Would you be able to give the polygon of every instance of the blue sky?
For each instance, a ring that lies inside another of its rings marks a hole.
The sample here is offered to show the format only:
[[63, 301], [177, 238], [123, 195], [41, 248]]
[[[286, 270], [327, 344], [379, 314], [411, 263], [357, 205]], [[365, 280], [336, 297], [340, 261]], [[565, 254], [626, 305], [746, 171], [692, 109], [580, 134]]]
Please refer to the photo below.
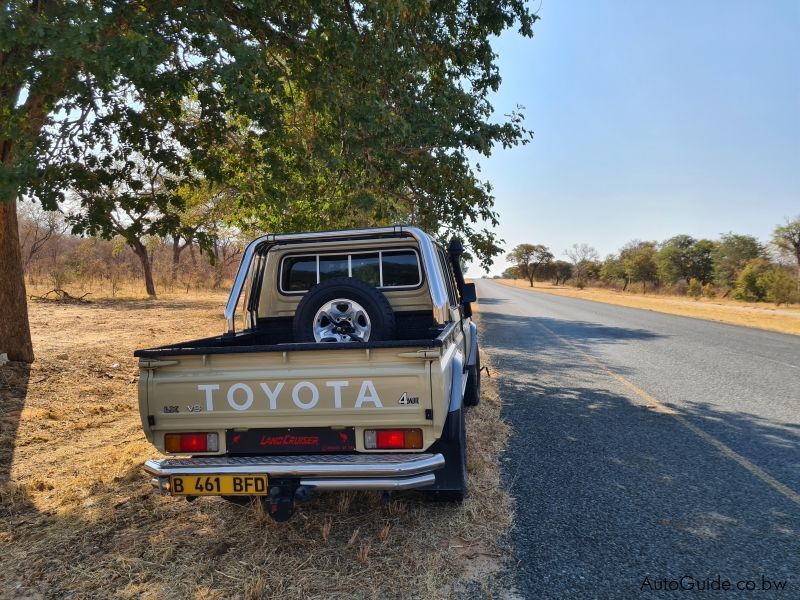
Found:
[[[529, 146], [497, 152], [479, 161], [485, 178], [492, 182], [501, 223], [497, 230], [508, 249], [521, 242], [544, 243], [559, 257], [574, 242], [590, 243], [604, 256], [632, 239], [663, 239], [681, 233], [713, 238], [726, 231], [752, 234], [766, 241], [775, 225], [800, 214], [800, 0], [766, 1], [543, 0], [533, 40], [508, 33], [495, 42], [504, 83], [492, 100], [497, 113], [508, 113], [517, 103], [525, 106], [526, 123], [536, 134]], [[491, 272], [501, 272], [506, 262], [500, 258]]]

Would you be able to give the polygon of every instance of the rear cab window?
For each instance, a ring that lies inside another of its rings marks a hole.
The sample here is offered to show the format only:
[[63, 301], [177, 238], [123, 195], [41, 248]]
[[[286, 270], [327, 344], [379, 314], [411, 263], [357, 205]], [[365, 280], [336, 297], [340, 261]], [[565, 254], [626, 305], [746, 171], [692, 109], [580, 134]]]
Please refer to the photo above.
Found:
[[302, 255], [290, 255], [283, 257], [280, 267], [279, 289], [282, 294], [303, 293], [309, 290], [314, 284], [341, 277], [353, 277], [381, 289], [413, 289], [422, 285], [422, 273], [418, 251], [410, 249], [402, 249], [363, 251], [349, 253]]

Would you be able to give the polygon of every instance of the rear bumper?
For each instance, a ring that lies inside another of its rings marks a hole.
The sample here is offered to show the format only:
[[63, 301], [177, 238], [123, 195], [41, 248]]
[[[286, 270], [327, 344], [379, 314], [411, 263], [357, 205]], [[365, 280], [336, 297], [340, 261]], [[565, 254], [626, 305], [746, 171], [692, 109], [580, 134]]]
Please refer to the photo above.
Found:
[[355, 489], [376, 490], [402, 490], [426, 487], [435, 483], [435, 471], [445, 466], [443, 454], [416, 454], [308, 455], [273, 456], [171, 458], [148, 460], [143, 469], [153, 477], [152, 483], [164, 493], [169, 491], [168, 484], [170, 475], [255, 474], [265, 474], [273, 478], [299, 479], [301, 485], [318, 489], [335, 490]]

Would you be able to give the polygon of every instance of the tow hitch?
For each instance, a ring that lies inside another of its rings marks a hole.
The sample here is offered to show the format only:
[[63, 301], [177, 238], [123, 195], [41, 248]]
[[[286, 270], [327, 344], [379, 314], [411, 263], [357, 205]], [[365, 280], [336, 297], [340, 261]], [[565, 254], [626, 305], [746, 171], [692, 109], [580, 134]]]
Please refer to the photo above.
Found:
[[264, 505], [269, 515], [277, 522], [286, 522], [293, 516], [295, 501], [301, 501], [306, 499], [310, 496], [311, 490], [308, 486], [301, 485], [298, 479], [272, 479], [270, 483], [268, 496], [263, 499]]

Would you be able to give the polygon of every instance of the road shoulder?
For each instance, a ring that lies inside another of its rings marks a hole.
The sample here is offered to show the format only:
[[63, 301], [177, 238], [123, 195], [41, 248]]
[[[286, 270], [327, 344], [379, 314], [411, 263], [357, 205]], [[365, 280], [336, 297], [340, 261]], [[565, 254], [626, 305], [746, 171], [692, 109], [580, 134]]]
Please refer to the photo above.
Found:
[[526, 282], [499, 279], [494, 281], [512, 288], [534, 292], [580, 299], [602, 303], [724, 323], [789, 334], [800, 335], [800, 307], [775, 307], [771, 305], [757, 306], [750, 304], [734, 304], [706, 299], [694, 300], [668, 296], [630, 294], [609, 290], [589, 288], [582, 290], [564, 287], [538, 284], [531, 288]]

